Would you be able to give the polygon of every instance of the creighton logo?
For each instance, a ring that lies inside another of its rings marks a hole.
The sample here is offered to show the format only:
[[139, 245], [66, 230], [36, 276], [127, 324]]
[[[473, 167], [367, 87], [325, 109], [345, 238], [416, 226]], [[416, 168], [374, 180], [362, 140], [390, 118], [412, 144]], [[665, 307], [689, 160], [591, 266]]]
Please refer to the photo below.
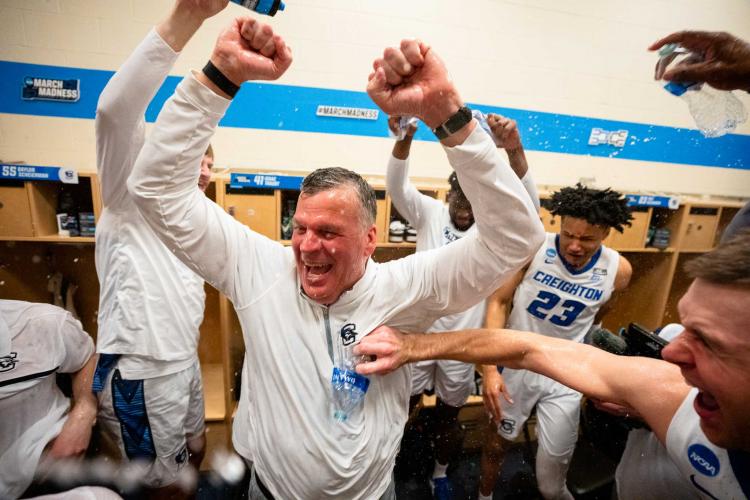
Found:
[[12, 351], [9, 355], [0, 357], [0, 372], [5, 372], [14, 369], [17, 362], [17, 353]]
[[514, 430], [516, 425], [516, 421], [513, 419], [507, 418], [503, 418], [500, 423], [501, 430], [506, 433], [512, 433]]
[[340, 331], [340, 334], [343, 345], [346, 346], [353, 344], [356, 340], [357, 334], [356, 329], [356, 325], [352, 323], [348, 323], [343, 326]]
[[693, 444], [687, 450], [689, 461], [696, 470], [705, 476], [714, 477], [719, 474], [720, 468], [720, 463], [718, 458], [714, 452], [704, 445], [698, 444]]

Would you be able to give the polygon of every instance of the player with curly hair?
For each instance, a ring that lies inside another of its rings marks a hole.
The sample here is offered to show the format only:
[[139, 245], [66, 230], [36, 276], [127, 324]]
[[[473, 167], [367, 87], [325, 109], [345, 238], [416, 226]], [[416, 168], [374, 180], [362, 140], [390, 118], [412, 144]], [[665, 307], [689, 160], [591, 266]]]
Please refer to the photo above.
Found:
[[[604, 307], [614, 293], [628, 286], [632, 272], [629, 262], [615, 251], [602, 244], [612, 229], [622, 232], [632, 218], [626, 199], [620, 193], [610, 189], [598, 190], [578, 184], [553, 193], [548, 207], [551, 213], [561, 218], [559, 234], [548, 233], [545, 244], [541, 247], [527, 268], [499, 289], [488, 303], [486, 324], [488, 328], [507, 328], [538, 333], [581, 342], [593, 324], [605, 313]], [[566, 485], [566, 475], [577, 439], [581, 394], [551, 379], [529, 371], [505, 369], [491, 365], [483, 365], [483, 401], [491, 415], [501, 415], [500, 419], [492, 422], [482, 452], [479, 499], [490, 499], [507, 448], [520, 432], [535, 406], [537, 410], [537, 432], [539, 444], [536, 460], [537, 483], [543, 498], [573, 499]]]

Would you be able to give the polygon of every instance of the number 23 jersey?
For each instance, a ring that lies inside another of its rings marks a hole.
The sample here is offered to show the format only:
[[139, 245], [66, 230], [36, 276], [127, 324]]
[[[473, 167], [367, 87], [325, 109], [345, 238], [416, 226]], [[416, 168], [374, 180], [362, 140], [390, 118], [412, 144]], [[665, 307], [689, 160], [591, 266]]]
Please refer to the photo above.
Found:
[[619, 253], [602, 245], [585, 266], [577, 270], [571, 267], [560, 254], [558, 234], [547, 233], [544, 245], [538, 250], [514, 295], [513, 306], [508, 327], [517, 330], [530, 331], [546, 335], [580, 342], [593, 324], [594, 319], [601, 306], [608, 301], [612, 293], [620, 259]]

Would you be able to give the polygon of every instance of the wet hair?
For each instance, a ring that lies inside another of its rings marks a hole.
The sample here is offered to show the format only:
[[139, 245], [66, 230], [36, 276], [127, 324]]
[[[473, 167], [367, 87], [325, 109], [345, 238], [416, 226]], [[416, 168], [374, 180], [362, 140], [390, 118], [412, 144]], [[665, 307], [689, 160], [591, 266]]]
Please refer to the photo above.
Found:
[[732, 285], [750, 289], [750, 229], [744, 229], [711, 251], [687, 262], [685, 269], [690, 277], [698, 278], [711, 283], [723, 285]]
[[338, 167], [331, 167], [318, 169], [307, 175], [303, 181], [301, 188], [301, 195], [305, 195], [310, 196], [325, 191], [348, 185], [355, 189], [360, 202], [361, 212], [360, 219], [364, 226], [368, 227], [375, 223], [377, 210], [375, 193], [371, 186], [358, 174], [350, 170]]
[[590, 224], [613, 228], [622, 233], [625, 226], [630, 226], [633, 218], [630, 209], [627, 205], [627, 199], [620, 193], [609, 188], [602, 190], [592, 189], [577, 183], [575, 187], [565, 187], [554, 193], [551, 198], [549, 211], [554, 215], [568, 216], [585, 220]]
[[209, 144], [206, 151], [205, 150], [204, 156], [208, 156], [212, 159], [214, 159], [214, 152], [211, 144]]
[[461, 199], [467, 200], [467, 199], [459, 183], [455, 170], [448, 178], [448, 182], [450, 186], [450, 190], [457, 196]]

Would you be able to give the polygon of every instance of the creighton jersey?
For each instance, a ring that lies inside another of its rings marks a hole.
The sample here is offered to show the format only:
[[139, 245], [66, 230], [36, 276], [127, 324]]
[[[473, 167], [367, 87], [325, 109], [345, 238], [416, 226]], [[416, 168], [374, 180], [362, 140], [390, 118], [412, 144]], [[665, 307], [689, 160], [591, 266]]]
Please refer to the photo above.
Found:
[[531, 331], [550, 336], [577, 341], [581, 341], [591, 326], [600, 307], [610, 299], [619, 263], [619, 253], [602, 245], [587, 264], [579, 270], [572, 269], [562, 258], [559, 251], [559, 235], [547, 233], [545, 243], [537, 252], [514, 295], [513, 306], [508, 327], [516, 330]]

